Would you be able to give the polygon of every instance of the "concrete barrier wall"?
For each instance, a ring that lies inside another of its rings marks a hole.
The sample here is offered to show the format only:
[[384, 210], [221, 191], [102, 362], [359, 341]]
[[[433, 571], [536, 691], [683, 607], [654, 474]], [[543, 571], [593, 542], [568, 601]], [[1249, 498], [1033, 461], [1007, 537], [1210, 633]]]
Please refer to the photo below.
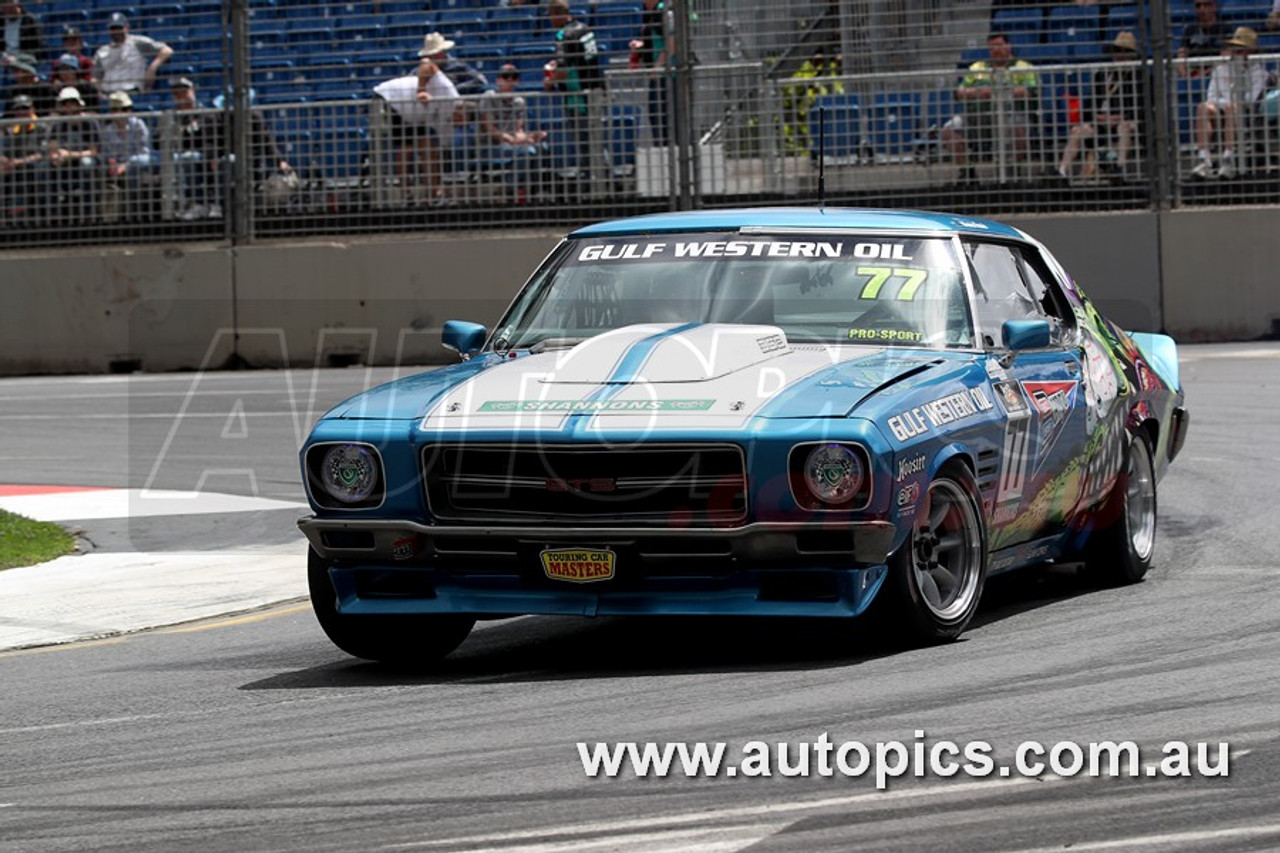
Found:
[[[0, 254], [0, 374], [99, 372], [136, 367], [154, 371], [224, 366], [235, 352], [251, 366], [272, 367], [359, 363], [429, 363], [453, 358], [439, 347], [439, 327], [445, 319], [469, 319], [492, 326], [530, 272], [558, 241], [560, 232], [525, 232], [466, 237], [446, 236], [257, 245], [237, 248], [209, 245]], [[1012, 221], [1052, 249], [1108, 317], [1133, 330], [1166, 330], [1183, 340], [1246, 339], [1269, 333], [1280, 314], [1280, 294], [1271, 271], [1280, 268], [1280, 208], [1075, 216], [1022, 217]]]
[[1173, 211], [1161, 215], [1161, 250], [1163, 261], [1163, 298], [1166, 330], [1179, 341], [1210, 341], [1251, 339], [1280, 332], [1280, 221], [1280, 208]]

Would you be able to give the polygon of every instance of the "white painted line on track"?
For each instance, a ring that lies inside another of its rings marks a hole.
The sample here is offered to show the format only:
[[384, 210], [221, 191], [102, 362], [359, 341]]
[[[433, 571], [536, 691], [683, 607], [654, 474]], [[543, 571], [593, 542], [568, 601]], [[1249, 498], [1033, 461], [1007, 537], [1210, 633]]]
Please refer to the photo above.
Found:
[[1271, 836], [1280, 836], [1280, 823], [1158, 834], [1095, 841], [1073, 841], [1054, 846], [1021, 849], [1012, 853], [1059, 853], [1065, 849], [1073, 852], [1113, 850], [1133, 848], [1164, 850], [1172, 847], [1199, 846], [1209, 842], [1219, 842], [1235, 839], [1250, 839]]
[[607, 850], [622, 853], [684, 853], [689, 850], [698, 853], [731, 853], [751, 846], [787, 827], [785, 823], [696, 829], [687, 829], [627, 834], [580, 840], [561, 841], [509, 846], [473, 848], [472, 853], [575, 853], [579, 851]]
[[1275, 359], [1280, 358], [1280, 350], [1274, 349], [1258, 349], [1254, 350], [1235, 350], [1227, 352], [1203, 352], [1179, 354], [1179, 361], [1218, 360], [1243, 359]]
[[1001, 791], [1011, 787], [1038, 784], [1048, 780], [1019, 777], [1014, 779], [967, 782], [950, 785], [935, 785], [864, 793], [816, 800], [708, 810], [694, 813], [662, 815], [644, 818], [565, 825], [540, 829], [515, 831], [478, 836], [399, 843], [385, 846], [380, 849], [424, 849], [482, 844], [496, 844], [572, 834], [613, 833], [709, 822], [754, 817], [772, 817], [786, 814], [867, 803], [882, 803], [980, 791]]
[[40, 521], [76, 521], [105, 519], [286, 510], [309, 511], [307, 503], [207, 492], [195, 492], [168, 490], [104, 489], [91, 491], [11, 496], [0, 497], [0, 508]]
[[[118, 399], [125, 400], [136, 398], [140, 399], [185, 397], [190, 393], [186, 388], [169, 391], [130, 391], [109, 393], [21, 395], [15, 396], [0, 393], [0, 402], [33, 402], [66, 401], [106, 400]], [[255, 388], [253, 389], [202, 389], [196, 394], [200, 397], [253, 396], [280, 396], [280, 388]]]
[[[89, 420], [110, 421], [148, 419], [184, 420], [208, 418], [226, 419], [228, 412], [215, 412], [145, 413], [94, 413], [67, 415], [69, 414], [0, 414], [0, 421], [56, 421], [73, 422]], [[243, 411], [245, 417], [286, 417], [317, 418], [327, 410], [314, 410], [301, 409], [294, 411]]]
[[145, 714], [121, 717], [74, 721], [7, 728], [0, 729], [0, 735], [12, 735], [75, 728], [100, 726], [163, 719], [173, 715], [169, 714]]

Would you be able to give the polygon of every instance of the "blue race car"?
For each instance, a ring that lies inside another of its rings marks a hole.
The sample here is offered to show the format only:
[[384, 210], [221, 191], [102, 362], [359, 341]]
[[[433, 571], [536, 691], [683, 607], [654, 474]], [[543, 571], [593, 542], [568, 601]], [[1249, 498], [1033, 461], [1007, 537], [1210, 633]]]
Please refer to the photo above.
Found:
[[477, 324], [450, 320], [442, 335], [463, 363], [386, 384], [339, 404], [318, 423], [300, 454], [313, 515], [298, 523], [310, 542], [309, 589], [318, 620], [336, 646], [357, 657], [402, 663], [439, 658], [460, 645], [478, 618], [517, 614], [733, 614], [848, 618], [879, 609], [915, 643], [957, 638], [975, 614], [987, 576], [1049, 560], [1079, 560], [1100, 582], [1131, 583], [1143, 578], [1155, 548], [1157, 483], [1181, 447], [1188, 427], [1174, 341], [1157, 334], [1128, 334], [1103, 319], [1046, 248], [1012, 226], [960, 216], [878, 210], [750, 209], [655, 215], [602, 223], [575, 231], [543, 262], [492, 332]]

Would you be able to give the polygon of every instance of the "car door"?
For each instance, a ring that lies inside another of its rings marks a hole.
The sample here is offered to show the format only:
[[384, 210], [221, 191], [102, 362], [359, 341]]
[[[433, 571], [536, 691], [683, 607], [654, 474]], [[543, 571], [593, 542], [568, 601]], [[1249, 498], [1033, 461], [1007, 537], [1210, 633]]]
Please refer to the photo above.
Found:
[[[964, 244], [973, 280], [975, 320], [979, 337], [988, 354], [988, 372], [1006, 420], [999, 455], [999, 473], [991, 503], [990, 519], [993, 550], [1060, 532], [1065, 527], [1078, 497], [1081, 477], [1071, 476], [1072, 464], [1083, 452], [1086, 438], [1085, 396], [1082, 385], [1082, 358], [1078, 347], [1064, 343], [1074, 340], [1073, 317], [1058, 300], [1047, 268], [1034, 250], [1017, 244], [971, 241]], [[1050, 322], [1052, 332], [1049, 346], [1012, 352], [1005, 348], [1000, 331], [1005, 320], [1042, 319]]]

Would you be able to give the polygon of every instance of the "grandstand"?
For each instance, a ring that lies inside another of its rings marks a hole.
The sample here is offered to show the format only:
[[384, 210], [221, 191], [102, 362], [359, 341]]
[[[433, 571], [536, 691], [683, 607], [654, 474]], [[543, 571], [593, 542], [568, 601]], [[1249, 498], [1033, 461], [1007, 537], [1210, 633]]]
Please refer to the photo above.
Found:
[[[1194, 184], [1184, 168], [1204, 76], [1175, 73], [1169, 59], [1195, 14], [1189, 0], [1152, 5], [1063, 3], [1050, 5], [923, 0], [770, 3], [765, 0], [706, 0], [667, 15], [668, 38], [688, 46], [671, 57], [672, 74], [637, 67], [629, 44], [644, 24], [641, 0], [576, 3], [572, 14], [592, 27], [603, 58], [607, 86], [592, 97], [587, 132], [580, 131], [560, 94], [543, 91], [544, 67], [555, 54], [553, 29], [540, 6], [481, 0], [318, 2], [311, 0], [253, 0], [249, 3], [46, 0], [28, 5], [44, 26], [47, 44], [40, 68], [48, 78], [62, 26], [83, 31], [89, 53], [105, 41], [106, 19], [117, 10], [130, 16], [132, 31], [166, 43], [175, 50], [155, 91], [134, 100], [154, 139], [156, 165], [135, 215], [124, 220], [79, 222], [76, 239], [47, 211], [0, 209], [0, 244], [204, 236], [242, 238], [262, 234], [577, 221], [620, 210], [807, 199], [821, 167], [828, 170], [828, 190], [847, 201], [961, 206], [996, 212], [1272, 200], [1279, 158], [1274, 115], [1258, 109], [1246, 129], [1253, 151], [1253, 180], [1227, 186]], [[483, 141], [477, 103], [462, 111], [446, 155], [443, 192], [430, 196], [398, 170], [385, 108], [370, 96], [377, 83], [412, 72], [427, 32], [439, 32], [457, 44], [451, 53], [490, 78], [507, 62], [519, 69], [518, 90], [527, 101], [529, 124], [550, 132], [529, 185], [513, 193], [510, 158], [496, 157]], [[1087, 181], [1073, 187], [1049, 186], [1036, 180], [1053, 161], [1088, 100], [1094, 71], [1108, 61], [1107, 47], [1122, 30], [1137, 34], [1141, 63], [1163, 78], [1167, 107], [1155, 104], [1156, 88], [1147, 91], [1145, 149], [1123, 185]], [[960, 70], [986, 55], [986, 34], [1005, 32], [1019, 56], [1040, 69], [1030, 158], [1013, 158], [999, 139], [980, 153], [980, 187], [957, 187], [957, 171], [939, 144], [939, 128], [958, 112], [954, 91]], [[194, 81], [210, 121], [223, 123], [224, 139], [236, 140], [230, 95], [236, 65], [246, 66], [251, 105], [274, 153], [293, 170], [290, 181], [276, 181], [262, 151], [251, 151], [218, 190], [248, 189], [216, 206], [226, 216], [199, 223], [183, 217], [182, 169], [170, 167], [179, 143], [166, 83], [182, 77]], [[1259, 62], [1280, 49], [1280, 33], [1265, 29], [1271, 0], [1221, 0], [1220, 16], [1227, 27], [1247, 25], [1259, 32]], [[656, 147], [651, 89], [665, 85], [678, 147]], [[844, 62], [817, 82], [800, 72], [818, 49]], [[1167, 114], [1168, 130], [1154, 127]]]

